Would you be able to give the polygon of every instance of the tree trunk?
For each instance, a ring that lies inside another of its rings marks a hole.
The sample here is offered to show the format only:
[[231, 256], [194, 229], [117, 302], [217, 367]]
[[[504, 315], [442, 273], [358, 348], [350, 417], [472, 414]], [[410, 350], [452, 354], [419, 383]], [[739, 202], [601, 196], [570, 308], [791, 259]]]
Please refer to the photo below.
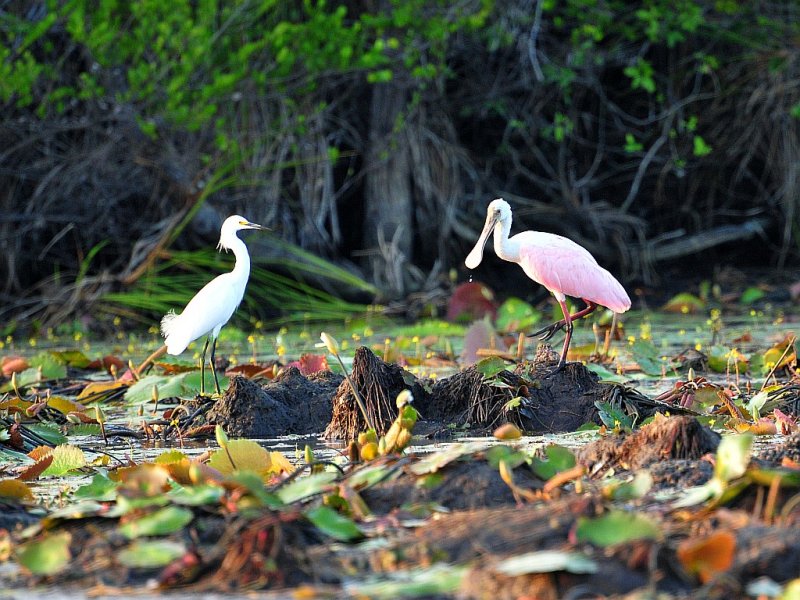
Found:
[[406, 263], [412, 260], [413, 224], [413, 206], [410, 158], [405, 128], [401, 125], [407, 97], [406, 87], [394, 82], [373, 85], [370, 112], [370, 129], [366, 156], [364, 246], [373, 281], [391, 297], [402, 297], [406, 292]]

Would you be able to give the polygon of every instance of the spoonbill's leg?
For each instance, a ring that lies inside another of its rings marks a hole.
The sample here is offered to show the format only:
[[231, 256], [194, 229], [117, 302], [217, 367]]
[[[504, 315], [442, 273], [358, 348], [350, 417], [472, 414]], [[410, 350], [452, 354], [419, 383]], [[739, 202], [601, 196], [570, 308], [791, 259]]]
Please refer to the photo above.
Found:
[[[567, 306], [565, 300], [559, 300], [559, 303], [562, 309], [564, 316], [564, 320], [565, 338], [560, 360], [556, 368], [556, 371], [563, 369], [565, 365], [570, 342], [572, 336], [573, 326], [572, 321], [573, 315], [571, 315]], [[595, 310], [593, 306], [591, 310]]]
[[568, 309], [565, 311], [565, 305], [562, 305], [562, 310], [565, 314], [565, 318], [558, 321], [539, 330], [528, 335], [528, 337], [541, 336], [539, 339], [543, 341], [549, 340], [552, 336], [560, 330], [566, 328], [566, 317], [568, 314], [570, 322], [585, 317], [597, 309], [598, 305], [591, 301], [584, 300], [587, 305], [585, 308], [573, 314], [569, 314]]
[[200, 396], [204, 395], [204, 378], [205, 358], [209, 343], [209, 339], [207, 336], [204, 346], [201, 359], [201, 373], [200, 392]]
[[210, 364], [214, 379], [215, 386], [217, 394], [221, 396], [221, 391], [217, 376], [215, 365], [215, 350], [217, 338], [213, 338], [211, 349]]

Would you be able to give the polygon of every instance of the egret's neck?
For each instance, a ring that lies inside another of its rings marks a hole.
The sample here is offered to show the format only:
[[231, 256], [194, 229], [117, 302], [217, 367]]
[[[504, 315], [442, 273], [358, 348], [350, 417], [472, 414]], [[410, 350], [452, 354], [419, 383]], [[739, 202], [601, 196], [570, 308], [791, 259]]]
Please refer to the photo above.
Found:
[[509, 237], [511, 226], [511, 219], [504, 219], [497, 222], [494, 229], [494, 247], [496, 255], [502, 259], [511, 262], [519, 262], [520, 256], [519, 247], [519, 243]]
[[228, 247], [233, 253], [236, 259], [233, 273], [241, 275], [241, 280], [246, 282], [249, 275], [250, 267], [250, 257], [244, 242], [235, 235], [232, 240], [229, 242]]

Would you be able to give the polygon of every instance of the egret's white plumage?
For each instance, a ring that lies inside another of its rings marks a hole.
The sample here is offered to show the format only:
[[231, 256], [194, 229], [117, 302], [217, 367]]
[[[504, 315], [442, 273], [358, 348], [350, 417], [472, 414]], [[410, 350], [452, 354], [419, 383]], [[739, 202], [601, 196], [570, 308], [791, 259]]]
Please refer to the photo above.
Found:
[[[183, 352], [190, 342], [207, 334], [212, 344], [212, 364], [216, 341], [222, 328], [231, 317], [242, 300], [250, 271], [250, 259], [245, 243], [236, 235], [239, 230], [254, 229], [262, 230], [267, 228], [251, 222], [239, 215], [234, 215], [227, 218], [222, 225], [218, 249], [232, 251], [236, 259], [234, 268], [231, 272], [220, 275], [204, 286], [189, 302], [181, 314], [175, 314], [173, 310], [163, 317], [161, 323], [161, 331], [169, 354], [177, 355]], [[207, 340], [201, 364], [203, 367], [208, 344]], [[201, 390], [204, 383], [201, 379]]]
[[[631, 301], [623, 286], [605, 269], [599, 265], [591, 254], [583, 247], [567, 238], [546, 232], [526, 231], [509, 237], [512, 219], [511, 207], [503, 199], [496, 199], [489, 204], [484, 227], [475, 246], [465, 260], [466, 267], [475, 269], [482, 261], [484, 248], [489, 236], [494, 233], [494, 251], [501, 259], [518, 263], [529, 277], [542, 285], [556, 297], [564, 313], [564, 319], [543, 329], [539, 333], [547, 331], [547, 339], [559, 329], [565, 328], [567, 333], [561, 359], [561, 366], [565, 362], [572, 329], [572, 319], [582, 317], [591, 312], [600, 304], [619, 314], [630, 309]], [[587, 308], [571, 316], [565, 302], [566, 296], [582, 298], [587, 302]]]

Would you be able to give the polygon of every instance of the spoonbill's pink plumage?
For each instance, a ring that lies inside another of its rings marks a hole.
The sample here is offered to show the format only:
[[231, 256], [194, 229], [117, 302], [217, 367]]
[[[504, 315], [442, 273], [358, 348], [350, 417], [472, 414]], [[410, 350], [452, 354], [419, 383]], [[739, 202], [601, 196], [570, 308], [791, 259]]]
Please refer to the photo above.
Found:
[[[475, 269], [482, 260], [484, 248], [489, 236], [494, 233], [494, 251], [501, 259], [518, 263], [529, 277], [542, 285], [552, 293], [562, 308], [565, 318], [536, 332], [545, 334], [542, 339], [547, 339], [560, 329], [567, 330], [558, 369], [565, 364], [572, 332], [572, 320], [588, 315], [600, 304], [619, 314], [627, 311], [631, 305], [630, 298], [620, 283], [607, 270], [600, 266], [587, 250], [573, 241], [561, 236], [544, 232], [528, 231], [509, 237], [512, 219], [511, 207], [503, 199], [496, 199], [489, 204], [484, 228], [475, 246], [464, 262], [469, 269]], [[587, 304], [586, 308], [571, 315], [565, 301], [567, 296], [582, 298]]]

